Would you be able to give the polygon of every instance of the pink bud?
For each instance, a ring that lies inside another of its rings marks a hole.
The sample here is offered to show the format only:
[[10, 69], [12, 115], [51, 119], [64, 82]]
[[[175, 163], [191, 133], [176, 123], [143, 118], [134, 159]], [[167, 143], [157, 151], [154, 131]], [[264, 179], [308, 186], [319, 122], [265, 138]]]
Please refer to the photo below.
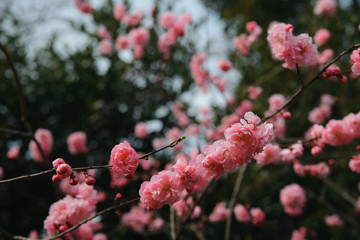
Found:
[[52, 180], [53, 182], [58, 183], [62, 180], [62, 177], [59, 175], [55, 174], [54, 176], [53, 174]]
[[122, 194], [121, 193], [117, 193], [115, 199], [115, 201], [119, 201], [122, 197]]
[[72, 185], [77, 185], [79, 180], [78, 179], [77, 177], [74, 177], [70, 179], [69, 183]]
[[283, 118], [286, 120], [290, 119], [291, 117], [291, 113], [287, 111], [283, 113], [282, 114]]
[[65, 164], [65, 162], [62, 158], [59, 158], [55, 159], [52, 163], [52, 164], [55, 169], [56, 170], [60, 164]]
[[340, 82], [341, 83], [343, 84], [347, 82], [347, 77], [343, 75], [342, 75], [340, 79], [339, 78]]
[[90, 186], [94, 185], [96, 182], [96, 181], [93, 177], [89, 176], [88, 176], [85, 181], [86, 184]]
[[64, 163], [58, 166], [56, 170], [58, 175], [59, 175], [64, 179], [70, 176], [71, 176], [72, 172], [72, 170], [70, 166], [68, 164]]
[[59, 229], [61, 232], [62, 232], [68, 229], [68, 226], [64, 224], [60, 226]]

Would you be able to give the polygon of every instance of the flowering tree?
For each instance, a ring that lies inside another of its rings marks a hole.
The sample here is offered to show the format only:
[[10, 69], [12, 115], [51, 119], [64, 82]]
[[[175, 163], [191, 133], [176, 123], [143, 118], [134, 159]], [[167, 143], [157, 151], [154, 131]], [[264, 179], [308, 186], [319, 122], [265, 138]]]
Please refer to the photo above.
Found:
[[[214, 39], [201, 38], [201, 31], [206, 28], [210, 17], [199, 18], [170, 4], [166, 8], [163, 1], [157, 1], [146, 11], [134, 9], [130, 1], [119, 2], [105, 1], [101, 6], [93, 7], [92, 2], [77, 0], [68, 3], [88, 18], [97, 30], [75, 25], [88, 40], [87, 46], [65, 56], [54, 50], [55, 42], [31, 57], [16, 48], [25, 48], [22, 33], [6, 33], [0, 41], [1, 72], [4, 80], [0, 85], [2, 100], [0, 107], [2, 140], [1, 146], [0, 179], [1, 205], [0, 236], [9, 239], [68, 239], [159, 238], [170, 239], [193, 238], [204, 239], [214, 236], [226, 239], [248, 238], [311, 239], [353, 239], [357, 235], [359, 206], [357, 181], [360, 170], [360, 148], [357, 144], [360, 134], [360, 116], [357, 91], [360, 72], [360, 48], [358, 23], [351, 23], [352, 9], [358, 8], [356, 0], [350, 5], [339, 5], [335, 0], [319, 0], [315, 2], [291, 3], [289, 13], [280, 21], [265, 14], [267, 3], [247, 3], [248, 12], [238, 10], [242, 21], [235, 21], [232, 3], [222, 5], [226, 27], [221, 28], [225, 48], [218, 53], [213, 51]], [[250, 14], [255, 4], [262, 15]], [[309, 17], [315, 24], [293, 18]], [[206, 9], [218, 8], [217, 1], [212, 2]], [[272, 7], [283, 6], [281, 0]], [[341, 21], [347, 24], [345, 28], [338, 25]]]

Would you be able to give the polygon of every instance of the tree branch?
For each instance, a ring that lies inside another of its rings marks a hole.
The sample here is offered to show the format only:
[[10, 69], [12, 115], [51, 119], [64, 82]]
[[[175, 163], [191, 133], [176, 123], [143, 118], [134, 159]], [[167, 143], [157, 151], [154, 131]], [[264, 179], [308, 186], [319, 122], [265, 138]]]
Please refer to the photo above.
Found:
[[301, 94], [303, 90], [304, 90], [308, 87], [314, 82], [322, 77], [322, 75], [330, 65], [331, 65], [337, 61], [343, 56], [347, 54], [353, 50], [360, 47], [360, 44], [354, 44], [349, 48], [338, 55], [330, 62], [322, 68], [322, 70], [315, 75], [311, 80], [302, 86], [286, 101], [284, 105], [279, 108], [274, 112], [268, 116], [263, 118], [261, 122], [258, 124], [261, 124], [270, 119], [277, 114], [287, 107], [297, 96]]

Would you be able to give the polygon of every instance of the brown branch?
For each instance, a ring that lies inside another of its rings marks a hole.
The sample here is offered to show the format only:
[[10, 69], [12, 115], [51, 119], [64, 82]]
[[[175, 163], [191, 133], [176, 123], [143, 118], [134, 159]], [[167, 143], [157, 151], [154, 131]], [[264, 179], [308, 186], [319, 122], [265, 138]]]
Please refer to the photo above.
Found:
[[212, 182], [211, 180], [201, 194], [199, 198], [197, 198], [197, 199], [190, 210], [188, 214], [183, 221], [180, 222], [180, 225], [176, 232], [175, 240], [178, 240], [180, 237], [180, 235], [184, 228], [186, 224], [189, 220], [196, 206], [202, 201], [206, 194], [210, 186], [215, 180], [213, 178]]
[[343, 56], [347, 54], [353, 50], [360, 47], [360, 44], [354, 44], [349, 48], [338, 55], [330, 62], [322, 68], [322, 70], [315, 75], [310, 81], [303, 85], [286, 101], [284, 105], [279, 108], [271, 114], [268, 116], [264, 117], [260, 123], [260, 124], [270, 119], [287, 107], [299, 94], [308, 87], [318, 79], [322, 78], [322, 74], [325, 72], [328, 67], [337, 61]]
[[3, 52], [10, 67], [13, 73], [14, 78], [17, 88], [17, 90], [20, 102], [20, 106], [22, 115], [22, 121], [23, 121], [28, 132], [32, 134], [33, 133], [32, 128], [29, 122], [25, 105], [24, 97], [20, 82], [17, 72], [11, 59], [5, 47], [1, 44], [0, 43], [0, 48], [2, 52]]
[[[56, 170], [52, 169], [45, 170], [45, 171], [33, 174], [29, 174], [21, 176], [3, 180], [0, 180], [0, 184], [7, 183], [24, 179], [35, 177], [51, 173]], [[176, 146], [176, 145], [187, 137], [184, 136], [180, 138], [169, 144], [168, 145], [161, 148], [153, 151], [144, 155], [138, 159], [148, 159], [149, 156], [156, 153], [161, 151], [167, 148]], [[100, 165], [96, 166], [90, 166], [84, 167], [72, 168], [73, 171], [85, 171], [91, 169], [101, 169], [105, 168], [109, 169], [112, 168], [112, 165]]]
[[4, 128], [0, 128], [0, 132], [3, 132], [9, 134], [22, 136], [27, 137], [32, 137], [32, 134], [30, 133], [20, 131], [16, 130], [8, 129]]
[[239, 192], [241, 183], [247, 166], [247, 163], [240, 168], [233, 191], [232, 197], [230, 201], [229, 208], [230, 213], [228, 217], [227, 216], [225, 231], [224, 240], [229, 240], [230, 236], [231, 223], [233, 210], [235, 205], [238, 193]]
[[296, 68], [299, 82], [301, 83], [301, 87], [304, 88], [304, 81], [302, 79], [300, 69], [297, 63], [296, 64]]
[[170, 147], [172, 148], [176, 146], [179, 143], [187, 137], [183, 136], [182, 137], [176, 140], [168, 145], [156, 150], [155, 150], [140, 157], [139, 159], [143, 159], [148, 160], [148, 158], [149, 156], [161, 151]]

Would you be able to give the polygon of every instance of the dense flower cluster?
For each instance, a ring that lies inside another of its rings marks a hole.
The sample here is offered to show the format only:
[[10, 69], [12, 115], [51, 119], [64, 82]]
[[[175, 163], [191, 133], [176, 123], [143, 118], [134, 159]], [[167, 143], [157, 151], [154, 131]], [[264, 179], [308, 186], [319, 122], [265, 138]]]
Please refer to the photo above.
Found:
[[330, 174], [330, 167], [324, 162], [320, 162], [316, 164], [304, 165], [303, 165], [297, 161], [295, 161], [293, 165], [294, 172], [300, 176], [305, 176], [305, 174], [308, 174], [312, 176], [316, 176], [320, 175], [322, 176], [326, 176]]
[[317, 63], [317, 59], [318, 55], [317, 46], [312, 43], [312, 38], [307, 34], [301, 34], [298, 36], [294, 36], [292, 32], [293, 32], [294, 27], [289, 24], [273, 22], [270, 26], [268, 30], [268, 34], [267, 39], [270, 45], [273, 56], [276, 59], [284, 61], [283, 67], [293, 69], [296, 67], [296, 63], [299, 66], [311, 66]]
[[185, 158], [179, 158], [173, 167], [174, 171], [165, 170], [151, 177], [150, 181], [146, 181], [142, 183], [139, 193], [141, 197], [141, 202], [150, 210], [161, 208], [165, 204], [171, 205], [180, 199], [180, 192], [186, 189], [190, 190], [200, 183], [204, 177], [208, 181], [219, 178], [223, 175], [225, 171], [233, 171], [238, 167], [250, 161], [254, 154], [261, 152], [264, 146], [270, 141], [273, 136], [272, 124], [263, 123], [259, 125], [261, 119], [251, 112], [247, 112], [244, 117], [239, 123], [235, 123], [229, 128], [225, 130], [225, 136], [226, 140], [218, 140], [213, 144], [205, 147], [202, 154], [200, 154], [195, 158], [189, 161]]
[[149, 231], [155, 231], [162, 227], [164, 222], [161, 218], [152, 219], [151, 213], [147, 211], [140, 205], [138, 206], [133, 206], [130, 211], [131, 212], [125, 213], [122, 217], [122, 221], [124, 225], [130, 228], [134, 231], [137, 232], [143, 232], [147, 226]]
[[360, 75], [360, 49], [355, 49], [357, 50], [354, 50], [350, 56], [350, 58], [353, 63], [351, 69], [353, 74], [357, 75], [356, 76]]
[[[95, 213], [96, 209], [97, 197], [97, 193], [92, 186], [88, 186], [84, 183], [79, 189], [79, 194], [75, 197], [68, 195], [64, 198], [58, 201], [51, 205], [48, 216], [44, 222], [44, 228], [46, 229], [49, 236], [52, 236], [65, 230], [75, 225]], [[74, 231], [67, 235], [69, 236], [73, 236], [79, 239], [92, 239], [95, 231], [101, 229], [101, 224], [91, 221]]]
[[224, 202], [219, 202], [221, 203], [217, 203], [213, 211], [209, 216], [209, 221], [212, 222], [218, 222], [226, 220], [230, 214], [230, 210], [229, 209], [224, 206], [226, 206]]
[[322, 15], [326, 17], [328, 17], [332, 16], [335, 12], [337, 8], [337, 4], [335, 0], [317, 0], [316, 5], [314, 9], [314, 14], [318, 15]]

